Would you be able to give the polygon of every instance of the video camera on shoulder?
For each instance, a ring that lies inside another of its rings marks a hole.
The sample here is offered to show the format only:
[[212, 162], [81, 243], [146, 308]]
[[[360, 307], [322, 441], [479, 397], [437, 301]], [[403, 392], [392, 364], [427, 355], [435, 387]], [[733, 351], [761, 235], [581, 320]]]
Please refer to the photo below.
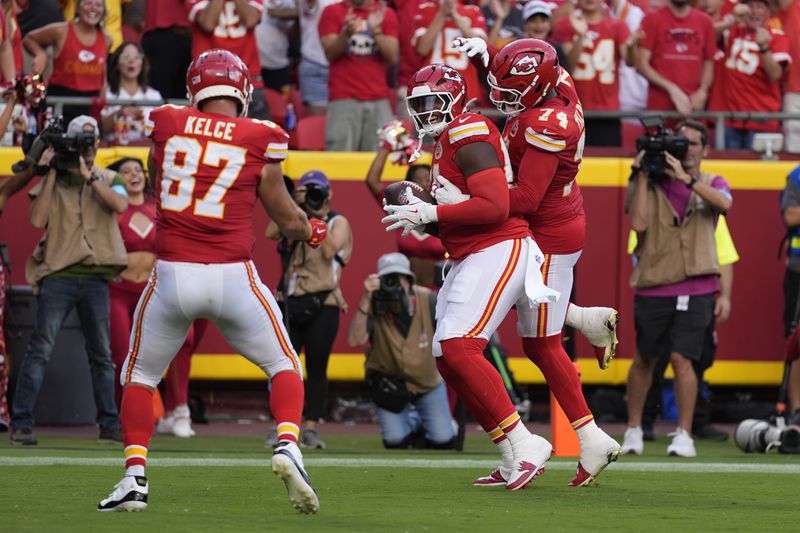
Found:
[[80, 155], [84, 150], [95, 146], [97, 141], [97, 136], [96, 132], [83, 131], [73, 135], [68, 135], [66, 126], [63, 117], [55, 117], [41, 133], [41, 137], [47, 146], [53, 147], [56, 153], [51, 166], [60, 170], [66, 170], [79, 168], [80, 164]]
[[690, 143], [687, 138], [676, 134], [664, 126], [664, 119], [660, 116], [640, 117], [640, 122], [648, 130], [647, 134], [636, 139], [636, 148], [637, 152], [644, 150], [644, 155], [641, 161], [642, 170], [648, 172], [648, 176], [651, 181], [659, 183], [668, 179], [666, 172], [668, 167], [664, 152], [669, 153], [682, 162], [685, 157]]

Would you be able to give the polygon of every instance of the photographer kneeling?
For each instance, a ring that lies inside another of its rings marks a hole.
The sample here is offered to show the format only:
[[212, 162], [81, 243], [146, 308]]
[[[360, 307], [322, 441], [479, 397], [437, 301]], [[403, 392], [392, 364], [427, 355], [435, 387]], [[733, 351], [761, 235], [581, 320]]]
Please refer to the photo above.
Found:
[[456, 437], [451, 417], [444, 383], [437, 371], [431, 345], [435, 328], [434, 321], [436, 302], [436, 293], [426, 288], [415, 285], [408, 258], [398, 252], [380, 256], [378, 263], [378, 273], [369, 275], [363, 284], [365, 288], [357, 311], [348, 327], [348, 344], [352, 347], [362, 346], [369, 340], [366, 364], [366, 381], [376, 405], [383, 441], [385, 448], [408, 448], [419, 434], [424, 434], [428, 447], [439, 448], [451, 448], [455, 446]]
[[47, 229], [26, 265], [26, 279], [38, 296], [36, 324], [19, 371], [12, 411], [12, 443], [30, 445], [38, 443], [32, 432], [34, 407], [57, 335], [69, 313], [76, 308], [80, 321], [90, 365], [101, 440], [122, 442], [120, 422], [114, 398], [114, 366], [111, 359], [109, 336], [109, 282], [128, 262], [115, 215], [124, 212], [128, 205], [125, 182], [117, 173], [94, 166], [98, 130], [96, 120], [87, 116], [78, 116], [70, 122], [65, 132], [58, 128], [49, 128], [39, 137], [56, 150], [50, 168], [36, 168], [35, 173], [45, 177], [28, 192], [32, 199], [29, 214], [31, 225]]
[[691, 430], [698, 384], [692, 362], [700, 360], [706, 331], [713, 319], [716, 293], [720, 291], [718, 262], [714, 234], [718, 217], [730, 209], [733, 201], [729, 186], [723, 177], [700, 171], [702, 159], [708, 152], [706, 127], [696, 121], [684, 121], [677, 126], [675, 137], [664, 132], [637, 140], [637, 147], [641, 150], [633, 166], [626, 207], [632, 229], [637, 232], [638, 242], [635, 252], [638, 261], [630, 283], [635, 290], [634, 315], [638, 347], [628, 377], [628, 427], [625, 433], [623, 452], [641, 454], [643, 449], [642, 412], [646, 396], [651, 384], [653, 370], [659, 358], [668, 358], [675, 374], [675, 392], [679, 415], [677, 432], [667, 450], [667, 454], [688, 457], [696, 456]]

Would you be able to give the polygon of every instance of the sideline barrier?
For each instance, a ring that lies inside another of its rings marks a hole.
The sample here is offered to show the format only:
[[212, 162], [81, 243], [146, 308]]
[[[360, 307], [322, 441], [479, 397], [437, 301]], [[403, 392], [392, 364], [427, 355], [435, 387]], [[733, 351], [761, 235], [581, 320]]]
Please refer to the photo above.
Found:
[[[719, 328], [720, 345], [714, 367], [706, 374], [710, 383], [720, 385], [777, 385], [781, 376], [783, 345], [782, 325], [784, 260], [776, 260], [777, 248], [785, 232], [779, 214], [778, 194], [795, 162], [708, 160], [702, 169], [723, 175], [734, 189], [734, 205], [728, 221], [742, 260], [736, 265], [732, 319]], [[631, 159], [586, 157], [578, 181], [583, 190], [588, 221], [587, 244], [577, 268], [576, 283], [577, 302], [581, 305], [609, 305], [621, 310], [620, 355], [608, 371], [599, 371], [587, 343], [579, 336], [576, 349], [586, 384], [624, 384], [634, 347], [632, 292], [628, 286], [631, 265], [625, 250], [628, 228], [622, 209]], [[340, 331], [329, 366], [329, 377], [335, 380], [363, 380], [363, 355], [345, 345], [344, 332], [363, 288], [363, 279], [374, 270], [378, 255], [394, 250], [394, 236], [387, 236], [378, 220], [382, 214], [362, 183], [374, 155], [369, 153], [296, 152], [291, 151], [283, 170], [294, 179], [310, 169], [322, 169], [334, 183], [333, 208], [349, 218], [355, 235], [354, 259], [345, 270], [342, 286], [351, 311], [341, 317]], [[192, 379], [264, 379], [262, 372], [241, 357], [230, 357], [230, 349], [216, 331], [210, 331], [193, 360]], [[28, 204], [22, 193], [9, 202], [0, 227], [0, 239], [8, 242], [11, 251], [13, 284], [24, 283], [24, 264], [40, 234], [27, 221]], [[503, 343], [511, 356], [509, 365], [521, 383], [544, 383], [540, 372], [524, 358], [516, 333], [512, 316], [499, 329]], [[255, 260], [264, 281], [275, 287], [280, 269], [274, 244], [260, 237], [267, 219], [260, 211], [255, 218], [256, 230]], [[104, 166], [124, 155], [147, 159], [146, 147], [117, 147], [100, 149], [97, 163]], [[18, 149], [0, 148], [0, 175], [10, 174], [10, 165], [22, 156]], [[383, 180], [402, 179], [407, 168], [388, 164]], [[419, 162], [429, 162], [428, 155]]]

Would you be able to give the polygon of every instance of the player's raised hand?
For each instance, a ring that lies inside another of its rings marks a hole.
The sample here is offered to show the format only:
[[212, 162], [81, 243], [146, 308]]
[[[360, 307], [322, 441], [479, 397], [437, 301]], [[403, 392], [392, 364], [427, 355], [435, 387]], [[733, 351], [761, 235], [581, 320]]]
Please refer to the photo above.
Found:
[[463, 193], [461, 191], [458, 187], [442, 176], [441, 175], [436, 178], [437, 186], [434, 193], [434, 197], [438, 205], [454, 205], [465, 201], [471, 198], [471, 196]]
[[306, 243], [313, 248], [319, 247], [323, 242], [327, 236], [328, 232], [328, 227], [325, 221], [314, 218], [309, 219], [310, 230], [310, 235], [306, 242]]
[[479, 37], [473, 37], [469, 38], [463, 37], [458, 37], [453, 40], [452, 47], [456, 50], [464, 53], [471, 58], [479, 54], [484, 67], [488, 67], [489, 59], [488, 47], [486, 41]]

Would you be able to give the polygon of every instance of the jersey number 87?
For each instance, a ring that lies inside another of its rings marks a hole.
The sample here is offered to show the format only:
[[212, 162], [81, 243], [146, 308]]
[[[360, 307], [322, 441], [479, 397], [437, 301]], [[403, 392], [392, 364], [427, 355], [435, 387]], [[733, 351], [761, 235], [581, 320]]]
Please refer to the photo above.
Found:
[[[173, 136], [167, 142], [164, 149], [164, 161], [162, 165], [161, 204], [163, 209], [178, 212], [184, 211], [194, 203], [194, 215], [222, 219], [225, 207], [223, 200], [227, 192], [237, 179], [245, 163], [246, 149], [237, 146], [210, 141], [204, 147], [197, 139], [180, 136]], [[206, 166], [219, 168], [220, 171], [203, 198], [194, 198], [197, 171], [201, 162]], [[174, 193], [170, 192], [174, 181], [179, 185]]]

